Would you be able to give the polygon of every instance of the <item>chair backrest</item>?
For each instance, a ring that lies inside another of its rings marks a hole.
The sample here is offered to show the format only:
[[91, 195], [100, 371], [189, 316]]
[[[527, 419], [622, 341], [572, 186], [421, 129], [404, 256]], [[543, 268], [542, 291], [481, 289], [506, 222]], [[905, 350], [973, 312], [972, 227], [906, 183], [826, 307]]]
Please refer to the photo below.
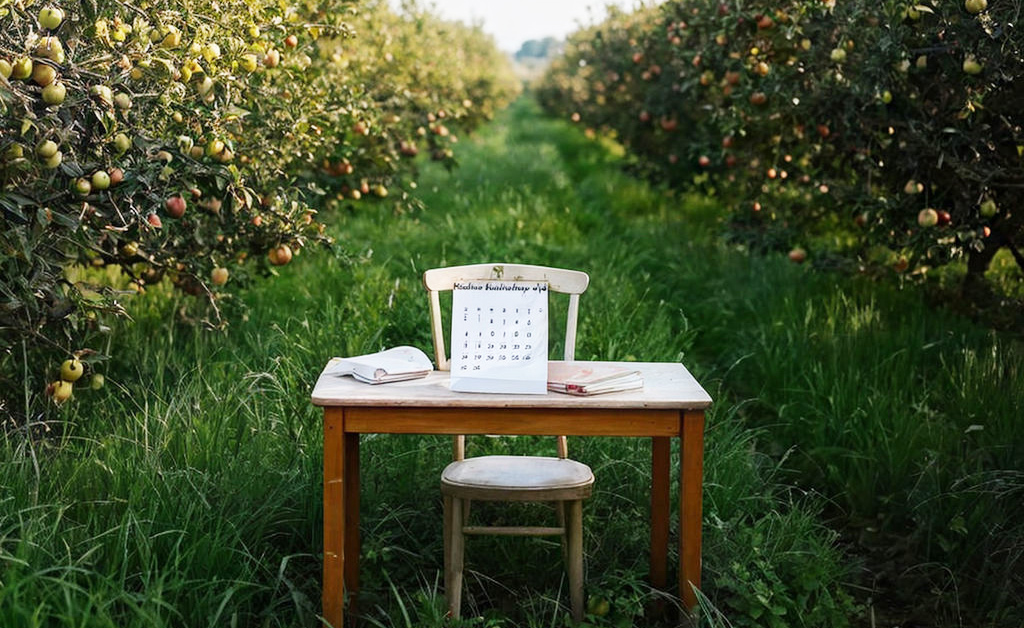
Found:
[[[443, 371], [451, 370], [445, 339], [445, 322], [442, 315], [440, 293], [453, 290], [455, 282], [496, 280], [513, 281], [546, 281], [551, 292], [568, 295], [563, 359], [569, 361], [574, 359], [580, 295], [585, 292], [589, 284], [589, 277], [586, 272], [531, 265], [495, 263], [489, 263], [439, 268], [428, 270], [423, 274], [423, 283], [429, 295], [433, 343], [437, 368]], [[455, 459], [462, 459], [464, 455], [464, 437], [458, 436], [455, 445]], [[558, 438], [558, 450], [560, 458], [566, 456], [565, 436]]]

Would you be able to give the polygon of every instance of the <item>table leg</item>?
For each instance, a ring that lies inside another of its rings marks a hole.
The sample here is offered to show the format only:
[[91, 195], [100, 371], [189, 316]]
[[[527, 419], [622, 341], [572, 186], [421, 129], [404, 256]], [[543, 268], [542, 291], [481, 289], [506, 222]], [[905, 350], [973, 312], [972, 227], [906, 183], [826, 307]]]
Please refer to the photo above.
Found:
[[652, 437], [652, 462], [650, 530], [650, 578], [652, 586], [657, 589], [664, 589], [667, 583], [667, 573], [670, 506], [670, 459], [671, 439], [667, 437]]
[[357, 605], [359, 588], [360, 538], [360, 456], [359, 433], [344, 433], [345, 452], [344, 495], [345, 508], [344, 513], [344, 585], [348, 598], [348, 611], [349, 623], [353, 625], [357, 614]]
[[695, 588], [699, 589], [701, 584], [702, 487], [703, 477], [703, 448], [705, 417], [703, 411], [688, 411], [683, 414], [680, 451], [680, 496], [679, 583], [680, 595], [686, 609], [693, 610], [697, 603]]
[[345, 487], [346, 449], [344, 435], [344, 411], [339, 407], [326, 407], [324, 416], [323, 455], [323, 563], [322, 608], [323, 618], [331, 628], [342, 628], [344, 619], [344, 585], [345, 563]]

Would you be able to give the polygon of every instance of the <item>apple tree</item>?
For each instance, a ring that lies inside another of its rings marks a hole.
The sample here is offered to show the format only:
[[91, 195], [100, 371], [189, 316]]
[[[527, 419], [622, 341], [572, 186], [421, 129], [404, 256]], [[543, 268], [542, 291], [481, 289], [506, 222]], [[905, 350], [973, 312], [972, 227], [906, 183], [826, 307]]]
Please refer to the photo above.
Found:
[[977, 0], [938, 2], [842, 2], [807, 0], [732, 2], [706, 0], [667, 3], [630, 14], [613, 13], [607, 21], [572, 36], [564, 59], [554, 64], [539, 92], [547, 108], [612, 133], [627, 146], [643, 173], [682, 188], [704, 183], [730, 205], [732, 235], [757, 248], [808, 248], [811, 254], [865, 268], [880, 263], [923, 276], [927, 269], [960, 260], [966, 268], [965, 290], [978, 287], [996, 251], [1006, 248], [1021, 265], [1020, 242], [1023, 218], [1014, 212], [1020, 187], [1022, 143], [1018, 80], [1022, 71], [1021, 32], [1016, 26], [1017, 1]]
[[[106, 317], [123, 315], [126, 296], [165, 281], [207, 303], [205, 320], [220, 326], [219, 298], [237, 284], [288, 262], [310, 244], [328, 243], [321, 218], [330, 200], [389, 197], [389, 185], [413, 170], [420, 145], [448, 162], [458, 134], [470, 130], [516, 94], [509, 65], [497, 64], [493, 43], [476, 30], [454, 25], [441, 35], [445, 23], [427, 16], [400, 17], [384, 2], [346, 2], [238, 0], [196, 6], [176, 0], [159, 0], [138, 6], [106, 1], [94, 3], [4, 3], [0, 8], [0, 370], [0, 400], [31, 397], [45, 390], [56, 400], [67, 397], [64, 386], [42, 386], [37, 379], [55, 383], [56, 364], [80, 357], [89, 372], [100, 358], [90, 338], [107, 330]], [[428, 55], [415, 41], [420, 35], [434, 37]]]

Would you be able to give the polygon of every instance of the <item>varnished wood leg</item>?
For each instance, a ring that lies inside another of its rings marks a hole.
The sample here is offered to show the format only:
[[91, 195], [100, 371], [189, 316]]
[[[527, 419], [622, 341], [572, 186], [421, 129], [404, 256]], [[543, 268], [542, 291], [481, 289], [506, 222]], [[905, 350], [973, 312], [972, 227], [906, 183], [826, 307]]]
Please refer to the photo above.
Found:
[[463, 516], [463, 501], [458, 498], [446, 498], [446, 504], [449, 508], [449, 514], [446, 518], [446, 525], [448, 529], [449, 546], [445, 561], [446, 596], [448, 601], [449, 613], [453, 619], [461, 618], [461, 603], [463, 579], [464, 551]]
[[359, 587], [359, 571], [361, 543], [360, 534], [360, 446], [358, 433], [345, 433], [344, 438], [345, 451], [344, 500], [345, 505], [344, 514], [345, 519], [344, 530], [344, 585], [348, 600], [348, 624], [354, 625], [357, 614], [357, 607]]
[[667, 569], [670, 505], [670, 461], [671, 439], [667, 437], [652, 437], [652, 462], [650, 556], [650, 577], [652, 586], [658, 589], [664, 589], [667, 584]]
[[584, 615], [584, 562], [582, 516], [582, 500], [574, 500], [565, 503], [565, 544], [567, 548], [568, 560], [567, 566], [572, 612], [574, 621], [578, 623], [583, 621]]
[[323, 441], [323, 560], [322, 611], [324, 621], [333, 628], [342, 628], [344, 619], [345, 530], [345, 487], [346, 449], [344, 439], [344, 413], [341, 408], [329, 407], [324, 410]]
[[679, 583], [680, 595], [686, 609], [692, 611], [697, 603], [694, 588], [701, 588], [702, 500], [704, 431], [705, 421], [704, 413], [700, 411], [684, 412], [682, 427], [680, 453], [680, 496]]

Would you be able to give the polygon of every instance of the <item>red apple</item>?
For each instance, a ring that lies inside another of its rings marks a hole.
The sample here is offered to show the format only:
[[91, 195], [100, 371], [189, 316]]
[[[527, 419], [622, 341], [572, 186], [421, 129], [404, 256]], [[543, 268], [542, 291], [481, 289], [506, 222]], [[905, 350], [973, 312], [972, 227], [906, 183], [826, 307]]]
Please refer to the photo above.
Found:
[[174, 195], [165, 200], [165, 209], [170, 217], [178, 219], [184, 215], [186, 208], [186, 200], [180, 195]]
[[268, 258], [271, 264], [277, 266], [287, 265], [291, 260], [293, 255], [290, 247], [286, 244], [282, 244], [268, 251]]

